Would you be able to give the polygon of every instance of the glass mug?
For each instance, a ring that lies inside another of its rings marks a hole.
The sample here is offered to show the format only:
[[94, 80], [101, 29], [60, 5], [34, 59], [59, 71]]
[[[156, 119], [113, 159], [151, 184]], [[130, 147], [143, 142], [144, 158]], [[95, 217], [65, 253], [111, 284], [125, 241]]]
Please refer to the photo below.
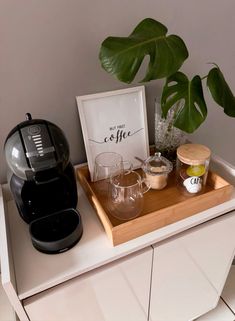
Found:
[[141, 178], [141, 177], [137, 172], [133, 171], [128, 171], [130, 172], [125, 172], [118, 175], [112, 175], [110, 178], [110, 182], [108, 200], [108, 208], [111, 215], [121, 220], [128, 220], [132, 219], [136, 217], [140, 214], [143, 209], [143, 194], [149, 190], [150, 186], [146, 180]]
[[112, 175], [117, 175], [121, 173], [125, 170], [127, 173], [132, 170], [132, 165], [131, 163], [127, 161], [123, 161], [123, 159], [121, 155], [117, 153], [113, 152], [105, 152], [98, 154], [95, 159], [94, 172], [93, 176], [93, 180], [96, 189], [99, 194], [107, 195], [108, 191], [109, 183], [111, 174]]

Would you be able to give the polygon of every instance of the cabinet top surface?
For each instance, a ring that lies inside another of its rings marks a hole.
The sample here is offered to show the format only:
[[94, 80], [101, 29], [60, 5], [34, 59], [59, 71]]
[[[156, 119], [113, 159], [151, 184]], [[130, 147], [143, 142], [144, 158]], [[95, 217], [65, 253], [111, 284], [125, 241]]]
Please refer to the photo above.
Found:
[[[6, 211], [1, 210], [0, 215], [7, 218], [8, 237], [11, 241], [11, 249], [13, 258], [16, 281], [19, 299], [23, 299], [47, 289], [86, 272], [146, 247], [161, 241], [167, 238], [225, 213], [235, 208], [235, 194], [231, 200], [208, 210], [197, 214], [173, 224], [167, 226], [117, 246], [113, 247], [107, 237], [106, 234], [93, 209], [89, 203], [80, 185], [78, 185], [78, 209], [81, 213], [84, 231], [83, 235], [78, 244], [68, 251], [57, 255], [49, 255], [41, 253], [34, 249], [29, 235], [28, 226], [20, 217], [16, 208], [14, 201], [10, 200], [6, 202]], [[0, 234], [0, 242], [6, 243], [5, 238]], [[224, 171], [225, 175], [229, 173], [223, 168], [218, 168], [219, 172]], [[9, 247], [9, 244], [2, 244], [2, 247]], [[4, 260], [3, 250], [1, 260]], [[10, 282], [3, 279], [2, 282]]]

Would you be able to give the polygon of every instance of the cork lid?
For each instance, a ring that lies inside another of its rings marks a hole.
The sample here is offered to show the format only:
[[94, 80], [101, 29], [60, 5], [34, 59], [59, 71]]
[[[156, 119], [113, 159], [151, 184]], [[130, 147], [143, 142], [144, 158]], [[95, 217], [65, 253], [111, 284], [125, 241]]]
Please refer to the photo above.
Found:
[[199, 144], [183, 144], [185, 145], [181, 145], [177, 150], [177, 156], [181, 162], [191, 165], [195, 165], [203, 163], [210, 158], [211, 152], [209, 148], [203, 145]]

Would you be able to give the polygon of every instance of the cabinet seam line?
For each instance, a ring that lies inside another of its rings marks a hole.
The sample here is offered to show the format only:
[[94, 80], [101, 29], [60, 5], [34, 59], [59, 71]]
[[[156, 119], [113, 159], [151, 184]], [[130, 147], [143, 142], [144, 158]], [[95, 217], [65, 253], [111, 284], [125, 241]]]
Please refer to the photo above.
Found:
[[225, 299], [222, 298], [224, 297], [220, 296], [220, 298], [228, 308], [232, 313], [234, 315], [235, 315], [235, 311], [233, 311], [233, 310], [225, 300]]
[[148, 310], [148, 314], [147, 318], [148, 316], [147, 320], [150, 321], [150, 309], [151, 299], [152, 287], [153, 271], [154, 254], [155, 251], [153, 246], [151, 244], [152, 250], [152, 260], [151, 265], [150, 280], [149, 295]]

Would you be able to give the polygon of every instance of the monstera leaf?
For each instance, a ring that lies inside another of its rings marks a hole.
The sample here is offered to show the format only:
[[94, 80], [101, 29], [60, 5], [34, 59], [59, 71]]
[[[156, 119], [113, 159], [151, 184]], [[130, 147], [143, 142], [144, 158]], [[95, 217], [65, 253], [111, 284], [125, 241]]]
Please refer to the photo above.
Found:
[[103, 68], [108, 72], [116, 76], [119, 80], [127, 83], [131, 83], [135, 77], [145, 56], [149, 56], [150, 58], [146, 74], [143, 81], [147, 81], [167, 77], [176, 72], [181, 66], [188, 56], [188, 51], [182, 39], [175, 35], [166, 36], [167, 32], [167, 28], [162, 24], [152, 19], [148, 18], [140, 22], [129, 37], [109, 37], [102, 42], [99, 57]]
[[205, 119], [207, 115], [207, 109], [203, 94], [201, 79], [197, 74], [191, 81], [182, 72], [178, 72], [168, 78], [164, 87], [161, 100], [163, 114], [165, 117], [170, 109], [176, 104], [180, 102], [180, 108], [178, 111], [176, 108], [176, 114], [174, 118], [174, 126], [188, 133], [194, 132], [201, 124]]
[[213, 67], [215, 68], [211, 69], [208, 75], [207, 80], [207, 85], [213, 98], [217, 104], [224, 108], [224, 111], [228, 116], [235, 117], [235, 98], [231, 90], [226, 82], [222, 73], [218, 67]]

